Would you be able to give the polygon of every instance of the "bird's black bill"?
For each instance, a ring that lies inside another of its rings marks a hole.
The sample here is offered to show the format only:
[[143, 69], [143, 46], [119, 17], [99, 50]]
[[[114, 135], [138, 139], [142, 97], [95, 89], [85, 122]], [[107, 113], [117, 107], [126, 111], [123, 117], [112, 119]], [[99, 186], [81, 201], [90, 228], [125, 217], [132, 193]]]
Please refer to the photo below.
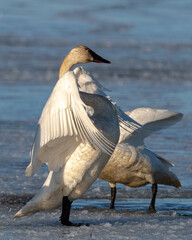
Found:
[[111, 62], [107, 60], [96, 54], [96, 53], [89, 49], [89, 52], [93, 58], [93, 62], [102, 63], [111, 63]]

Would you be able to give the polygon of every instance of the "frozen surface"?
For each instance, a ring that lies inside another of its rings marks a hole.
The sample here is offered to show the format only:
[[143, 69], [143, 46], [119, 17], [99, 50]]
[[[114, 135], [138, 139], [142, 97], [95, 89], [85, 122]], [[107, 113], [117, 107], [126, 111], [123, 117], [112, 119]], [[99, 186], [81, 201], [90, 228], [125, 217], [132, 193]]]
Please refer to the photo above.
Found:
[[[28, 239], [26, 238], [35, 239], [86, 239], [135, 239], [139, 240], [154, 239], [184, 239], [186, 240], [191, 239], [192, 229], [191, 230], [192, 216], [182, 216], [177, 213], [176, 209], [171, 211], [159, 212], [155, 214], [148, 214], [144, 211], [134, 211], [134, 207], [132, 205], [131, 211], [122, 209], [114, 211], [101, 208], [83, 207], [84, 203], [81, 199], [77, 201], [81, 206], [74, 204], [71, 214], [71, 220], [75, 223], [81, 223], [85, 224], [89, 222], [90, 226], [70, 227], [62, 226], [57, 218], [60, 216], [60, 209], [54, 211], [38, 213], [30, 218], [26, 218], [14, 221], [11, 218], [14, 212], [18, 210], [20, 206], [16, 205], [11, 207], [9, 206], [0, 207], [1, 218], [0, 223], [1, 234], [0, 232], [0, 239]], [[105, 207], [106, 201], [98, 201], [98, 207]], [[122, 205], [118, 201], [117, 204]]]
[[[149, 0], [137, 1], [133, 0], [79, 1], [42, 1], [8, 0], [1, 3], [0, 16], [0, 121], [0, 239], [78, 239], [180, 239], [191, 239], [192, 209], [192, 110], [192, 33], [191, 29], [192, 15], [192, 0], [175, 1], [171, 0], [153, 1]], [[106, 87], [113, 91], [108, 93], [125, 111], [140, 107], [164, 108], [183, 113], [184, 117], [179, 123], [148, 138], [146, 142], [147, 147], [175, 164], [173, 170], [181, 181], [182, 189], [174, 189], [173, 187], [159, 186], [156, 204], [157, 213], [150, 215], [146, 213], [151, 197], [151, 189], [149, 185], [141, 188], [130, 188], [118, 184], [116, 211], [108, 211], [110, 194], [108, 183], [97, 180], [81, 200], [74, 201], [71, 216], [71, 221], [89, 223], [89, 227], [72, 228], [64, 227], [59, 223], [60, 209], [49, 212], [42, 212], [30, 217], [13, 221], [12, 217], [35, 193], [42, 185], [47, 175], [47, 168], [43, 167], [33, 178], [27, 179], [24, 174], [25, 169], [29, 162], [29, 153], [34, 136], [37, 122], [43, 107], [58, 77], [58, 70], [62, 60], [71, 48], [84, 43], [105, 58], [111, 61], [112, 65], [92, 63], [83, 66], [88, 70]]]

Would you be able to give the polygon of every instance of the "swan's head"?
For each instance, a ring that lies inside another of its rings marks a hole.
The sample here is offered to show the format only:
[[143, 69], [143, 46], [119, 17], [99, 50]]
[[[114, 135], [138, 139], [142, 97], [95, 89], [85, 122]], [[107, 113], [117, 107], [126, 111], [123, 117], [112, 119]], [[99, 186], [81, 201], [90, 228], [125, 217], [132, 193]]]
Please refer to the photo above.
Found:
[[90, 62], [105, 63], [110, 63], [109, 61], [96, 54], [96, 53], [87, 47], [85, 46], [80, 45], [72, 49], [69, 54], [70, 55], [70, 59], [71, 57], [75, 63], [86, 63]]
[[87, 47], [85, 46], [80, 45], [72, 49], [66, 57], [63, 62], [60, 68], [59, 75], [59, 77], [63, 76], [64, 73], [70, 70], [73, 65], [81, 63], [97, 62], [98, 63], [110, 63], [109, 61], [96, 54], [96, 53]]

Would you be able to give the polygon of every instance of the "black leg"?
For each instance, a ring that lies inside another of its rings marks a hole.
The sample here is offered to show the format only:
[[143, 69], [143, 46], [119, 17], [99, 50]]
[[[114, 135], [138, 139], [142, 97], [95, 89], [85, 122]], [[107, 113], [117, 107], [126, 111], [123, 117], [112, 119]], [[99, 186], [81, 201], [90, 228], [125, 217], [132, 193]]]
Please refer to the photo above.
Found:
[[62, 213], [60, 219], [60, 220], [62, 224], [67, 226], [71, 226], [73, 225], [69, 220], [71, 206], [72, 202], [70, 202], [67, 196], [64, 196], [62, 202]]
[[69, 226], [73, 226], [78, 227], [83, 225], [88, 226], [90, 225], [88, 224], [83, 224], [79, 223], [75, 224], [70, 221], [69, 220], [71, 206], [72, 202], [70, 202], [67, 196], [64, 196], [62, 202], [62, 213], [60, 219], [60, 220], [63, 225]]
[[158, 188], [157, 183], [153, 183], [155, 184], [152, 184], [152, 197], [150, 205], [148, 211], [149, 212], [153, 213], [156, 212], [155, 207], [155, 202]]
[[114, 209], [114, 205], [116, 196], [116, 187], [111, 187], [111, 200], [110, 209]]

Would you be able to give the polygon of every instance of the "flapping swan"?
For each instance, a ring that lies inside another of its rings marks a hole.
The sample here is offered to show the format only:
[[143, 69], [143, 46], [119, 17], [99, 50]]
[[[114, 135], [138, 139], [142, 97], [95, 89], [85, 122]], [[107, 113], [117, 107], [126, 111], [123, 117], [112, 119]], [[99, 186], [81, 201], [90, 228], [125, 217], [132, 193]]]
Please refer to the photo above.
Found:
[[[116, 110], [111, 102], [102, 96], [81, 91], [79, 88], [76, 75], [70, 70], [73, 65], [79, 63], [97, 62], [110, 63], [85, 46], [78, 46], [70, 51], [62, 63], [59, 74], [59, 79], [54, 88], [42, 112], [39, 122], [31, 152], [31, 161], [26, 170], [26, 176], [31, 177], [45, 162], [51, 172], [42, 188], [43, 194], [38, 194], [19, 211], [15, 214], [14, 218], [28, 216], [38, 211], [51, 209], [54, 206], [60, 205], [62, 200], [62, 212], [60, 220], [63, 225], [77, 225], [69, 222], [70, 209], [72, 201], [82, 196], [96, 179], [109, 159], [114, 150], [119, 138], [119, 121]], [[54, 199], [59, 193], [62, 199]], [[48, 194], [51, 189], [51, 195]], [[54, 186], [51, 185], [54, 181]]]

